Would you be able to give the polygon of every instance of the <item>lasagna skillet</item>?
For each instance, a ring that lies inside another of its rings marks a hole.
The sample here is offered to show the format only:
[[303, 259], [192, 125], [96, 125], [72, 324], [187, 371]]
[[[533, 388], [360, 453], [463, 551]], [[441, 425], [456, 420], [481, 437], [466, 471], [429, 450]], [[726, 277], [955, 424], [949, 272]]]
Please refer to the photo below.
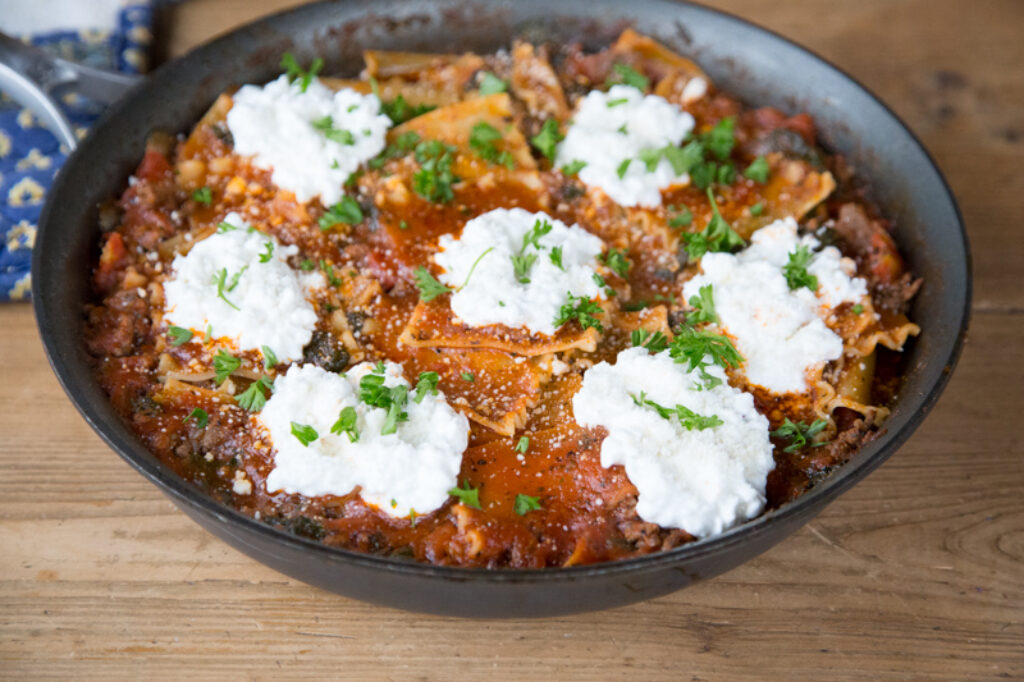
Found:
[[101, 210], [102, 236], [84, 337], [99, 381], [122, 417], [169, 467], [225, 503], [259, 520], [333, 546], [439, 564], [496, 568], [576, 565], [637, 556], [713, 536], [801, 495], [877, 433], [899, 388], [901, 348], [919, 329], [904, 314], [917, 288], [882, 218], [843, 159], [820, 148], [811, 117], [746, 106], [716, 88], [697, 65], [629, 29], [604, 51], [518, 42], [494, 55], [367, 52], [359, 81], [322, 77], [320, 60], [304, 66], [285, 54], [280, 78], [223, 94], [186, 138], [154, 133], [124, 195]]

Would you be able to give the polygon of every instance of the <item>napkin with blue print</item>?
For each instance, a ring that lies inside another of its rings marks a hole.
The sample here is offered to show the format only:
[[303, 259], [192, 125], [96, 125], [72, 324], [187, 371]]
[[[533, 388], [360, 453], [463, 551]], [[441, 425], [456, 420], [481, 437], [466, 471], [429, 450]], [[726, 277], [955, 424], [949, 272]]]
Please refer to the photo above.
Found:
[[[131, 73], [146, 71], [147, 52], [152, 39], [153, 0], [0, 0], [0, 31], [40, 47], [59, 57], [98, 68]], [[20, 107], [5, 95], [0, 100], [0, 258], [0, 301], [28, 300], [31, 288], [30, 263], [38, 219], [49, 186], [69, 151], [27, 110]], [[80, 139], [102, 111], [102, 106], [71, 91], [56, 100]]]

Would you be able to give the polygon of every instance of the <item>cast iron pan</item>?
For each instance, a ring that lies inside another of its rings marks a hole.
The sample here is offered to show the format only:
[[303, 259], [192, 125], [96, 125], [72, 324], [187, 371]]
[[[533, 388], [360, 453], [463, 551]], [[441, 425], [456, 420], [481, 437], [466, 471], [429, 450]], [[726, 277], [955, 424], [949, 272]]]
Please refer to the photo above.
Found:
[[[757, 555], [789, 535], [888, 458], [907, 439], [937, 399], [958, 356], [967, 326], [971, 284], [968, 245], [956, 204], [939, 171], [915, 137], [883, 104], [841, 71], [787, 40], [732, 16], [698, 6], [658, 0], [566, 0], [519, 0], [513, 3], [422, 0], [371, 2], [365, 0], [311, 5], [256, 22], [220, 38], [159, 69], [110, 110], [60, 172], [42, 213], [34, 256], [34, 306], [48, 358], [63, 387], [83, 416], [114, 450], [163, 491], [190, 517], [227, 543], [283, 573], [340, 594], [405, 609], [475, 617], [544, 616], [606, 608], [652, 598], [721, 573]], [[280, 54], [289, 49], [305, 64], [317, 55], [326, 59], [325, 73], [355, 75], [360, 69], [363, 48], [489, 52], [509, 44], [514, 35], [533, 40], [581, 41], [593, 49], [607, 44], [628, 25], [697, 60], [719, 87], [757, 105], [772, 105], [789, 112], [807, 111], [815, 118], [827, 147], [846, 155], [860, 174], [869, 179], [886, 214], [895, 219], [896, 235], [913, 271], [926, 282], [911, 312], [924, 331], [909, 349], [905, 386], [883, 433], [828, 479], [795, 502], [712, 539], [629, 561], [560, 569], [492, 571], [429, 566], [331, 548], [271, 528], [218, 503], [164, 467], [117, 416], [91, 374], [82, 339], [82, 309], [89, 296], [88, 281], [98, 242], [97, 203], [121, 194], [128, 176], [143, 156], [146, 136], [153, 130], [187, 132], [219, 93], [233, 85], [264, 82], [278, 75]]]

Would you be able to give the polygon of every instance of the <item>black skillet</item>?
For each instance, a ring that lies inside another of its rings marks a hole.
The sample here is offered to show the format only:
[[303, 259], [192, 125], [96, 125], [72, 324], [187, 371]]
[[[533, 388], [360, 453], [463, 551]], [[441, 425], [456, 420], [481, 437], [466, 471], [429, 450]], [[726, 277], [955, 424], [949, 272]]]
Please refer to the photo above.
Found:
[[[887, 459], [912, 433], [938, 398], [958, 356], [967, 327], [971, 284], [968, 245], [956, 204], [940, 172], [916, 138], [896, 116], [850, 77], [807, 51], [766, 30], [712, 9], [661, 0], [585, 0], [464, 3], [453, 0], [323, 2], [267, 18], [232, 32], [160, 68], [111, 109], [65, 165], [48, 196], [39, 227], [33, 265], [35, 312], [48, 357], [63, 387], [83, 416], [116, 452], [153, 482], [196, 522], [231, 545], [283, 573], [340, 594], [400, 608], [443, 614], [482, 617], [544, 616], [606, 608], [652, 598], [721, 573], [757, 555], [789, 535]], [[218, 94], [234, 84], [264, 82], [278, 75], [280, 54], [290, 49], [306, 64], [316, 55], [325, 58], [327, 74], [357, 74], [363, 48], [437, 52], [494, 51], [519, 36], [532, 40], [581, 41], [591, 49], [606, 45], [628, 25], [697, 60], [719, 87], [757, 105], [772, 105], [790, 112], [807, 111], [815, 118], [826, 146], [847, 156], [860, 174], [869, 180], [886, 215], [895, 219], [896, 235], [914, 272], [926, 280], [911, 313], [924, 332], [909, 348], [905, 385], [881, 436], [860, 451], [851, 462], [795, 502], [713, 538], [670, 551], [621, 562], [559, 569], [492, 571], [431, 566], [330, 548], [274, 529], [216, 502], [163, 466], [117, 416], [91, 374], [82, 339], [82, 311], [98, 240], [97, 203], [120, 194], [143, 155], [146, 136], [153, 130], [187, 132]]]

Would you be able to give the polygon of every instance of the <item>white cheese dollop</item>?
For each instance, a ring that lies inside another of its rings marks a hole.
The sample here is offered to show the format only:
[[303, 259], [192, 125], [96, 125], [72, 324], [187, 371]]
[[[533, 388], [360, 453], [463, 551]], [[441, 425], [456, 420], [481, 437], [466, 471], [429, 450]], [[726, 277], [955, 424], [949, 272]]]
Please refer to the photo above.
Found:
[[[616, 84], [606, 92], [593, 90], [582, 100], [563, 141], [557, 149], [556, 167], [582, 160], [586, 164], [577, 174], [584, 183], [598, 187], [620, 205], [654, 207], [661, 204], [661, 189], [689, 183], [689, 176], [685, 173], [677, 175], [668, 161], [662, 158], [651, 172], [639, 158], [640, 151], [661, 149], [667, 145], [677, 146], [694, 127], [694, 118], [663, 98], [655, 95], [645, 95], [634, 87]], [[619, 172], [626, 159], [631, 161], [620, 178]]]
[[[576, 225], [568, 226], [544, 213], [532, 213], [519, 208], [493, 210], [468, 221], [458, 239], [448, 234], [438, 240], [442, 251], [434, 255], [435, 262], [444, 269], [439, 281], [458, 290], [451, 295], [451, 307], [456, 316], [469, 326], [500, 324], [512, 327], [526, 327], [533, 333], [554, 334], [556, 330], [554, 322], [561, 308], [567, 301], [567, 292], [590, 299], [606, 297], [594, 279], [603, 241]], [[516, 277], [511, 256], [520, 254], [524, 236], [539, 221], [547, 221], [553, 228], [538, 240], [540, 251], [530, 244], [524, 254], [537, 256], [528, 273], [530, 283], [521, 283]], [[552, 249], [561, 248], [561, 268], [551, 261]]]
[[[768, 420], [756, 411], [752, 396], [728, 385], [720, 367], [710, 365], [706, 371], [724, 382], [710, 389], [695, 390], [699, 377], [671, 359], [667, 351], [652, 355], [644, 348], [631, 348], [620, 352], [614, 366], [602, 361], [584, 373], [582, 388], [572, 399], [576, 422], [585, 427], [603, 426], [609, 433], [601, 445], [601, 465], [606, 468], [620, 463], [638, 491], [637, 512], [643, 520], [670, 528], [681, 528], [698, 537], [714, 536], [735, 524], [756, 517], [764, 508], [767, 475], [774, 467]], [[664, 419], [652, 407], [637, 405], [633, 397], [639, 398], [642, 391], [648, 399], [670, 409], [680, 404], [701, 416], [717, 416], [723, 424], [702, 430], [686, 430], [676, 418]]]
[[685, 283], [683, 293], [687, 299], [698, 294], [699, 288], [711, 284], [713, 288], [713, 300], [723, 329], [732, 337], [745, 362], [742, 368], [748, 381], [778, 393], [807, 391], [807, 375], [843, 353], [843, 340], [825, 325], [823, 319], [837, 304], [860, 300], [868, 294], [864, 279], [853, 277], [856, 265], [833, 247], [826, 247], [813, 255], [807, 270], [817, 277], [819, 286], [815, 293], [804, 287], [790, 291], [783, 270], [790, 255], [801, 245], [813, 250], [821, 245], [813, 235], [798, 236], [796, 220], [788, 218], [778, 220], [754, 233], [748, 248], [736, 254], [708, 253], [701, 260], [702, 273]]
[[[287, 264], [286, 258], [298, 253], [297, 247], [281, 245], [274, 237], [248, 228], [237, 214], [231, 212], [224, 221], [238, 229], [217, 232], [196, 243], [187, 254], [176, 256], [172, 264], [172, 273], [164, 284], [165, 318], [169, 323], [203, 334], [209, 324], [215, 337], [230, 337], [242, 350], [269, 347], [282, 363], [302, 357], [302, 349], [309, 341], [317, 322], [317, 314], [307, 297], [313, 289], [324, 286], [323, 276], [318, 273], [300, 275]], [[224, 298], [219, 297], [217, 280], [221, 271], [225, 273]], [[267, 254], [268, 248], [272, 250], [269, 260], [261, 262], [260, 257]]]
[[[263, 86], [245, 85], [233, 96], [233, 105], [226, 118], [233, 138], [235, 152], [252, 157], [255, 166], [272, 171], [272, 180], [280, 187], [292, 191], [300, 201], [308, 201], [318, 195], [325, 207], [338, 202], [344, 193], [343, 185], [360, 164], [376, 156], [384, 147], [386, 133], [392, 122], [380, 112], [380, 100], [374, 95], [364, 95], [348, 88], [333, 92], [314, 77], [303, 93], [298, 83], [289, 83], [287, 77], [283, 75]], [[312, 124], [331, 116], [332, 127], [352, 134], [352, 145], [332, 140]]]
[[[411, 512], [426, 513], [440, 507], [448, 498], [448, 490], [456, 486], [463, 453], [468, 443], [469, 425], [466, 417], [449, 407], [443, 394], [426, 395], [418, 404], [411, 393], [405, 409], [410, 419], [398, 423], [396, 433], [380, 434], [388, 411], [359, 402], [359, 380], [373, 370], [372, 363], [361, 363], [342, 375], [332, 374], [314, 365], [295, 366], [276, 380], [273, 394], [256, 418], [268, 429], [274, 446], [274, 468], [266, 479], [267, 490], [309, 496], [346, 495], [359, 486], [361, 499], [394, 517], [407, 517]], [[330, 433], [343, 408], [350, 406], [356, 409], [358, 440], [353, 443], [346, 434]], [[384, 386], [410, 385], [403, 377], [401, 364], [386, 362]], [[305, 446], [292, 432], [292, 422], [314, 428], [319, 438]]]

